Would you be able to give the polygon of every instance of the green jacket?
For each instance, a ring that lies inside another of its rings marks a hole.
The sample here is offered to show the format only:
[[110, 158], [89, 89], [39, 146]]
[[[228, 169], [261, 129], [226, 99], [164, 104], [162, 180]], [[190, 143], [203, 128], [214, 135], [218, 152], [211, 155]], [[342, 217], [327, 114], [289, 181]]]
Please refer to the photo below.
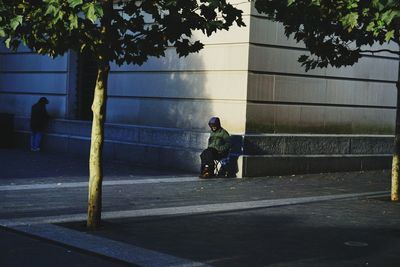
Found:
[[224, 154], [230, 151], [231, 145], [230, 136], [228, 132], [224, 129], [220, 128], [214, 132], [212, 131], [209, 138], [208, 142], [208, 146], [209, 148], [213, 148], [217, 150], [219, 154]]

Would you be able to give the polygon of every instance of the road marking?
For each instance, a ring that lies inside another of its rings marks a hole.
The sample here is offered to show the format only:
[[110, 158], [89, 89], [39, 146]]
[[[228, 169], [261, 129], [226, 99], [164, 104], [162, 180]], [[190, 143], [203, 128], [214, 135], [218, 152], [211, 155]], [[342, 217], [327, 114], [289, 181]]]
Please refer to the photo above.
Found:
[[[76, 188], [79, 187], [87, 187], [89, 182], [68, 182], [66, 183], [60, 183], [38, 184], [10, 185], [0, 186], [0, 191], [10, 191], [27, 190], [50, 189]], [[196, 181], [203, 181], [196, 177], [187, 177], [165, 178], [161, 178], [139, 179], [123, 180], [103, 181], [103, 186], [127, 185], [142, 184], [165, 183], [193, 182]]]
[[157, 266], [176, 267], [208, 267], [209, 265], [200, 262], [196, 262], [186, 259], [177, 257], [159, 252], [112, 240], [73, 230], [50, 224], [40, 224], [38, 225], [28, 225], [11, 227], [12, 229], [30, 235], [66, 245], [86, 251], [140, 266], [149, 267]]
[[[356, 193], [318, 196], [280, 199], [264, 200], [240, 202], [222, 203], [173, 207], [146, 209], [128, 210], [118, 211], [102, 212], [102, 219], [115, 219], [128, 218], [143, 217], [160, 216], [189, 215], [209, 213], [224, 212], [246, 210], [291, 205], [317, 202], [342, 199], [378, 196], [387, 196], [390, 191], [378, 191], [376, 192]], [[6, 227], [24, 225], [31, 225], [47, 223], [60, 223], [85, 221], [88, 214], [84, 213], [78, 214], [70, 214], [54, 216], [19, 218], [4, 219], [0, 220], [0, 225]]]

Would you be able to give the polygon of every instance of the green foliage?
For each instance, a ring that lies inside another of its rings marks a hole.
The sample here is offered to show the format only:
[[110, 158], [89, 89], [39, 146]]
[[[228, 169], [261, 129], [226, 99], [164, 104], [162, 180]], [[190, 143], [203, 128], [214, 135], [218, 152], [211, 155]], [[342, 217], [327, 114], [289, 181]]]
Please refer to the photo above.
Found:
[[45, 54], [55, 57], [63, 54], [70, 49], [77, 51], [89, 50], [100, 63], [114, 62], [120, 65], [126, 63], [141, 64], [147, 60], [149, 56], [159, 57], [164, 55], [165, 50], [170, 47], [175, 47], [178, 54], [184, 56], [194, 52], [198, 52], [203, 46], [201, 42], [192, 38], [193, 31], [201, 31], [208, 36], [220, 30], [226, 30], [235, 23], [240, 26], [244, 26], [241, 16], [242, 11], [238, 10], [224, 0], [144, 0], [140, 1], [84, 0], [69, 0], [65, 1], [53, 0], [28, 0], [0, 1], [0, 35], [8, 48], [17, 49], [21, 42], [38, 53]]
[[[286, 36], [293, 36], [296, 41], [302, 41], [310, 52], [310, 55], [303, 55], [298, 59], [307, 70], [330, 65], [336, 67], [352, 65], [361, 57], [366, 46], [370, 46], [376, 43], [382, 44], [392, 42], [400, 44], [400, 0], [289, 0], [285, 1], [279, 0], [255, 0], [255, 6], [258, 11], [266, 15], [269, 19], [280, 22], [284, 25]], [[400, 56], [399, 51], [386, 51]]]

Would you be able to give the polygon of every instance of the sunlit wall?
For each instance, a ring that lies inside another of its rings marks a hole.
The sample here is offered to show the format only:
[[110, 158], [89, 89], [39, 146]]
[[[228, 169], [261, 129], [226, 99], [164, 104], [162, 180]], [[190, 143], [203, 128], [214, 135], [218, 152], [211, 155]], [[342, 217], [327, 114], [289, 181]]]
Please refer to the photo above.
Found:
[[[284, 36], [284, 31], [281, 25], [268, 21], [253, 9], [250, 24], [250, 38], [249, 61], [247, 123], [246, 132], [276, 133], [360, 133], [369, 134], [392, 133], [394, 128], [396, 97], [396, 90], [395, 83], [398, 77], [398, 58], [390, 54], [385, 54], [365, 57], [352, 67], [317, 69], [306, 72], [297, 60], [300, 55], [307, 54], [303, 46]], [[394, 44], [391, 49], [399, 50]]]
[[[297, 61], [298, 57], [306, 52], [301, 44], [297, 44], [284, 36], [282, 27], [267, 20], [253, 9], [248, 1], [235, 0], [236, 5], [244, 11], [243, 18], [247, 26], [243, 28], [236, 27], [207, 38], [199, 32], [194, 35], [205, 43], [204, 49], [198, 53], [179, 59], [172, 49], [166, 51], [166, 58], [152, 58], [142, 66], [112, 66], [109, 79], [107, 122], [197, 130], [207, 130], [207, 121], [212, 116], [219, 116], [224, 127], [233, 133], [349, 133], [383, 134], [393, 133], [396, 98], [395, 82], [398, 74], [398, 59], [389, 54], [365, 57], [352, 67], [336, 69], [332, 68], [312, 70], [306, 73]], [[38, 56], [23, 48], [16, 53], [12, 53], [1, 46], [0, 51], [0, 112], [14, 113], [18, 116], [29, 116], [31, 106], [41, 95], [50, 98], [48, 109], [54, 118], [77, 119], [78, 102], [77, 93], [78, 62], [75, 53], [70, 53], [54, 60], [44, 56]]]

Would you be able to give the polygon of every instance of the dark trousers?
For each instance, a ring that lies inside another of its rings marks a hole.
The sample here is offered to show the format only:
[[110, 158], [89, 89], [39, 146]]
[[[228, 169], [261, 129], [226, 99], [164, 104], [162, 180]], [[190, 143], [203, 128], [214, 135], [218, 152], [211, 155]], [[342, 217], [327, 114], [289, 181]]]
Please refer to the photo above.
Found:
[[208, 172], [214, 173], [215, 163], [214, 165], [214, 160], [219, 160], [226, 156], [228, 154], [226, 153], [221, 153], [223, 154], [218, 153], [218, 151], [213, 148], [207, 148], [202, 152], [200, 156], [201, 160], [201, 168], [200, 172], [202, 173], [207, 165], [208, 167], [206, 168], [210, 171]]

